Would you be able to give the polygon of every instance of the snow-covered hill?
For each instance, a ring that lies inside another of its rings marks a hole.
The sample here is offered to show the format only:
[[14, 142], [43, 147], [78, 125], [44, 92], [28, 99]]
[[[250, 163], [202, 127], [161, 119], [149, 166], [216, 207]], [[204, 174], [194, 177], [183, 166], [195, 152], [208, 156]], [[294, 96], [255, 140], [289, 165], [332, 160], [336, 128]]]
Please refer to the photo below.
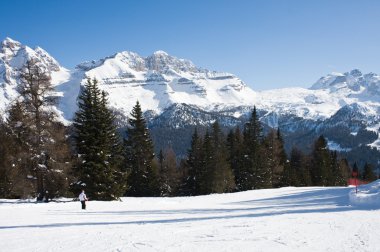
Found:
[[380, 208], [380, 180], [376, 181], [366, 185], [361, 185], [359, 188], [358, 193], [354, 190], [351, 191], [349, 195], [350, 202], [352, 205], [361, 207], [366, 208]]
[[320, 187], [298, 188], [289, 188], [259, 190], [227, 194], [218, 194], [194, 197], [154, 198], [123, 198], [121, 202], [117, 201], [111, 202], [89, 201], [85, 211], [81, 210], [79, 202], [30, 203], [17, 200], [0, 200], [0, 238], [2, 251], [337, 251], [379, 251], [380, 243], [380, 209], [364, 203], [360, 206], [352, 205], [349, 200], [349, 192], [356, 189], [344, 187]]
[[[206, 125], [217, 119], [227, 126], [244, 121], [254, 105], [259, 109], [262, 122], [271, 127], [280, 127], [289, 140], [287, 147], [302, 141], [307, 145], [320, 134], [326, 135], [329, 139], [330, 146], [338, 150], [352, 150], [363, 146], [380, 148], [380, 139], [378, 135], [380, 124], [380, 77], [374, 73], [364, 74], [357, 70], [341, 74], [333, 73], [319, 79], [310, 89], [300, 88], [288, 88], [255, 92], [234, 74], [216, 72], [198, 67], [188, 60], [176, 58], [160, 50], [145, 58], [135, 53], [126, 51], [98, 60], [81, 63], [74, 69], [70, 71], [60, 66], [58, 62], [39, 46], [33, 49], [7, 37], [1, 44], [0, 57], [0, 110], [4, 111], [7, 105], [17, 97], [18, 71], [28, 58], [37, 58], [52, 75], [53, 82], [61, 98], [58, 108], [65, 119], [70, 122], [77, 108], [77, 98], [82, 84], [89, 78], [97, 78], [101, 88], [109, 93], [110, 104], [122, 117], [126, 118], [138, 99], [143, 109], [154, 121], [151, 125], [165, 125], [169, 127], [177, 128], [187, 125]], [[344, 141], [345, 138], [354, 138], [349, 141]], [[333, 133], [339, 130], [339, 134]]]

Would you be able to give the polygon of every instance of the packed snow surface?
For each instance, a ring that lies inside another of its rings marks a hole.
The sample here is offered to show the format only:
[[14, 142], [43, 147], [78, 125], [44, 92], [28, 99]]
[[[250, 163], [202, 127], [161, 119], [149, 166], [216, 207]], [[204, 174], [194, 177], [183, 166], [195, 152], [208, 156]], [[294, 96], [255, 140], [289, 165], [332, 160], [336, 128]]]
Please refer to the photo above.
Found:
[[[326, 187], [296, 188], [287, 188], [250, 191], [245, 192], [194, 197], [156, 198], [123, 198], [121, 202], [111, 202], [89, 201], [87, 210], [81, 210], [79, 202], [32, 203], [14, 200], [0, 200], [0, 238], [2, 251], [380, 251], [380, 209], [372, 207], [350, 205], [349, 194], [353, 188], [342, 187], [330, 188]], [[379, 193], [379, 187], [375, 190]]]

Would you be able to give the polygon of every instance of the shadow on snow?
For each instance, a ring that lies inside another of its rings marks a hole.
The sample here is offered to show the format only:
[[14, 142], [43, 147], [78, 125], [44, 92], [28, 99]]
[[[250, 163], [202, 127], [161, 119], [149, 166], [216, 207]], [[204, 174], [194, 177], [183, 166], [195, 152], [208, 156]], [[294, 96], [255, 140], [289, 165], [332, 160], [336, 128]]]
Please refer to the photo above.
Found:
[[[234, 205], [235, 207], [215, 209], [189, 209], [167, 210], [126, 211], [93, 211], [84, 213], [87, 215], [131, 215], [135, 214], [150, 215], [189, 214], [219, 214], [226, 213], [227, 215], [207, 216], [168, 218], [164, 219], [148, 220], [123, 221], [103, 222], [59, 223], [5, 226], [0, 226], [0, 230], [8, 229], [31, 228], [56, 228], [76, 226], [134, 225], [157, 224], [166, 224], [198, 221], [219, 220], [276, 216], [287, 214], [331, 213], [358, 210], [362, 210], [363, 208], [349, 205], [348, 196], [348, 192], [353, 188], [331, 188], [325, 189], [321, 188], [299, 193], [289, 193], [278, 197], [226, 203], [223, 205]], [[242, 205], [251, 207], [245, 207], [235, 208]], [[78, 215], [79, 211], [75, 213], [65, 213]]]

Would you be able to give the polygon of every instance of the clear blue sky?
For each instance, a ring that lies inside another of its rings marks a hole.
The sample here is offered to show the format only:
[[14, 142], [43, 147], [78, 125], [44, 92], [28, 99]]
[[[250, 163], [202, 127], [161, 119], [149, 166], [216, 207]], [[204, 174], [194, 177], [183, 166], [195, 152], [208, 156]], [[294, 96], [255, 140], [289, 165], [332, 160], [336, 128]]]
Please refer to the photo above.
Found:
[[102, 58], [119, 51], [130, 50], [146, 57], [156, 50], [163, 50], [175, 56], [192, 60], [196, 65], [213, 70], [230, 72], [236, 74], [255, 90], [261, 90], [293, 86], [309, 87], [321, 76], [334, 71], [343, 72], [358, 68], [365, 72], [375, 72], [380, 74], [380, 1], [372, 0], [233, 0], [111, 0], [104, 1], [91, 0], [0, 0], [0, 40], [8, 36], [32, 47], [39, 45], [46, 50], [64, 66], [70, 68], [83, 61]]

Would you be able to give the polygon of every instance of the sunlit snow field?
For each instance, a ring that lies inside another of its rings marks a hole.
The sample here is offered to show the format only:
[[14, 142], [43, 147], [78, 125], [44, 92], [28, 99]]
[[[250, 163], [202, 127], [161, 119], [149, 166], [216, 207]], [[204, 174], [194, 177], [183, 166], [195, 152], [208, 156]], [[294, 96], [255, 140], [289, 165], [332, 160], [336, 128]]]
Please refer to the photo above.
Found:
[[293, 188], [293, 187], [194, 197], [158, 198], [122, 198], [121, 202], [110, 202], [88, 201], [88, 210], [80, 210], [80, 202], [66, 202], [32, 203], [15, 200], [0, 200], [0, 251], [209, 251], [380, 251], [380, 220], [379, 195], [380, 180], [369, 186], [360, 188], [359, 201], [349, 192], [355, 189], [344, 187], [331, 188], [325, 187]]

